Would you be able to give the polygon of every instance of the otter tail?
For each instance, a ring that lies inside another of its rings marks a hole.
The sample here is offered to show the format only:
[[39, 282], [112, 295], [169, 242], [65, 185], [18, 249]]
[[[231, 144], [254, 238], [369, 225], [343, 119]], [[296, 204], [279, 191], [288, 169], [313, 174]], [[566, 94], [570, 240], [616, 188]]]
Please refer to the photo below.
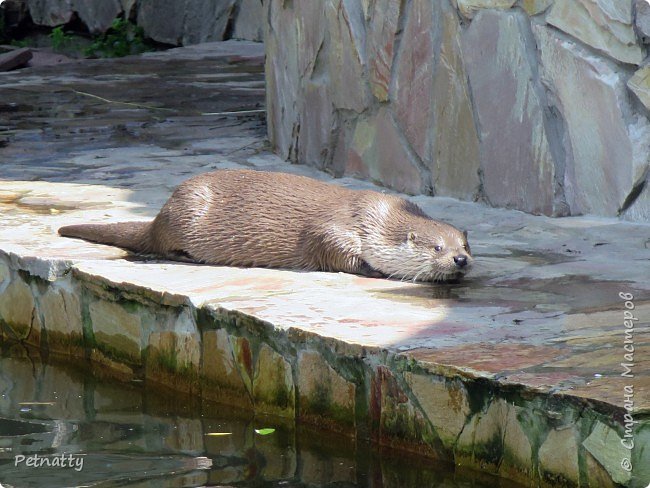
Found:
[[140, 253], [146, 253], [151, 251], [151, 247], [150, 228], [151, 222], [136, 222], [124, 222], [108, 224], [88, 224], [72, 225], [61, 227], [58, 231], [59, 235], [66, 237], [80, 238], [92, 242], [114, 246]]

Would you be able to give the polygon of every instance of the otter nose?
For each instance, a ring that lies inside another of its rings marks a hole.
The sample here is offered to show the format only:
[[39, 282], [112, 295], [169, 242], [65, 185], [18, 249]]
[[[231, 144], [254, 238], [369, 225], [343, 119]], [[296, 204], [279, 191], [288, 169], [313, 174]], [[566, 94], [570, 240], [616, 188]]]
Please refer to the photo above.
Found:
[[454, 257], [454, 262], [455, 262], [457, 266], [461, 268], [466, 266], [467, 264], [467, 257], [463, 255], [459, 255]]

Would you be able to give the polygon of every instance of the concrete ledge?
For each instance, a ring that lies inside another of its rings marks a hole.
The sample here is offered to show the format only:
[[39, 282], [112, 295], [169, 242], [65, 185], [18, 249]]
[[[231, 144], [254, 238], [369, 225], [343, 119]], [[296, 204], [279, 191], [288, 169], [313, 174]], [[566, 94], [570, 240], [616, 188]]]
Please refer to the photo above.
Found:
[[[477, 221], [468, 226], [477, 257], [484, 261], [467, 283], [439, 286], [421, 285], [338, 274], [227, 268], [125, 260], [119, 250], [53, 236], [62, 216], [39, 216], [41, 238], [30, 249], [5, 242], [0, 246], [0, 312], [3, 340], [21, 340], [41, 347], [44, 351], [90, 359], [125, 379], [140, 378], [225, 403], [314, 424], [428, 456], [448, 459], [522, 481], [537, 479], [551, 486], [576, 485], [586, 476], [634, 487], [634, 480], [619, 467], [626, 450], [622, 447], [625, 385], [634, 384], [635, 448], [639, 468], [648, 436], [647, 358], [648, 342], [639, 325], [635, 343], [635, 379], [621, 378], [624, 302], [617, 293], [633, 293], [636, 317], [650, 317], [650, 304], [641, 269], [618, 281], [613, 269], [618, 256], [614, 244], [596, 246], [587, 236], [597, 225], [599, 239], [626, 233], [628, 242], [641, 242], [647, 227], [588, 219], [552, 220], [511, 213], [506, 220], [523, 219], [508, 239], [514, 246], [531, 247], [489, 258], [492, 240]], [[521, 239], [533, 229], [538, 236], [560, 233], [584, 249], [577, 258], [541, 250], [540, 243]], [[427, 198], [427, 209], [437, 215], [470, 215], [460, 211], [469, 204]], [[70, 211], [65, 222], [88, 220], [86, 213]], [[492, 228], [494, 218], [483, 215], [482, 219]], [[40, 183], [40, 191], [60, 185]], [[81, 191], [79, 203], [89, 203]], [[15, 189], [23, 183], [4, 183]], [[612, 274], [607, 282], [598, 274]]]
[[[139, 109], [128, 124], [150, 117], [151, 125], [139, 127], [149, 144], [128, 137], [114, 147], [100, 147], [112, 137], [105, 134], [104, 117], [115, 118], [118, 107], [93, 116], [97, 124], [88, 130], [100, 138], [89, 143], [88, 134], [60, 144], [45, 165], [37, 156], [42, 149], [30, 146], [30, 136], [21, 132], [0, 149], [0, 156], [12, 155], [0, 169], [0, 340], [23, 341], [79, 362], [89, 359], [101, 373], [139, 379], [260, 412], [305, 422], [431, 457], [445, 459], [521, 481], [549, 486], [645, 486], [649, 478], [647, 456], [650, 449], [650, 343], [647, 328], [650, 312], [648, 272], [650, 226], [588, 217], [551, 219], [442, 198], [414, 197], [429, 214], [467, 229], [478, 266], [465, 282], [455, 285], [423, 285], [340, 274], [199, 266], [136, 259], [117, 249], [58, 237], [55, 230], [62, 224], [151, 218], [177, 183], [190, 175], [219, 167], [250, 167], [297, 172], [323, 179], [328, 177], [312, 169], [285, 164], [262, 148], [264, 134], [246, 121], [233, 128], [229, 120], [200, 118], [192, 110], [158, 121], [159, 113]], [[95, 84], [119, 85], [119, 69], [131, 73], [128, 61], [83, 68]], [[69, 83], [76, 73], [43, 77], [31, 71], [31, 90]], [[250, 91], [250, 77], [218, 86]], [[362, 189], [372, 185], [345, 178], [335, 182]], [[626, 311], [638, 319], [632, 332], [624, 326]], [[622, 362], [631, 364], [632, 378], [622, 377]], [[635, 447], [629, 450], [620, 442], [633, 435]], [[635, 352], [625, 352], [626, 330]], [[172, 133], [181, 149], [167, 147]], [[631, 473], [620, 466], [624, 458], [630, 458]], [[142, 86], [148, 100], [156, 88]], [[124, 99], [139, 103], [138, 91]], [[0, 87], [0, 96], [18, 93]], [[192, 51], [194, 62], [201, 63], [199, 51]], [[203, 111], [217, 112], [206, 100]], [[205, 81], [205, 71], [193, 76]]]

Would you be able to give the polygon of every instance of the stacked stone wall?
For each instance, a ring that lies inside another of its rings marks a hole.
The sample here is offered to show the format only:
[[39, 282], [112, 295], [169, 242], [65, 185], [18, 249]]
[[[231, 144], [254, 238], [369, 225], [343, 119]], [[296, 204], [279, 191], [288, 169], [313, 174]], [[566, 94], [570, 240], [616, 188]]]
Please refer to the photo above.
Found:
[[269, 138], [284, 158], [322, 168], [336, 175], [352, 175], [370, 179], [400, 191], [448, 196], [553, 216], [592, 214], [650, 222], [649, 156], [650, 152], [650, 66], [645, 62], [650, 34], [650, 3], [644, 0], [322, 0], [271, 0], [266, 3], [267, 97]]

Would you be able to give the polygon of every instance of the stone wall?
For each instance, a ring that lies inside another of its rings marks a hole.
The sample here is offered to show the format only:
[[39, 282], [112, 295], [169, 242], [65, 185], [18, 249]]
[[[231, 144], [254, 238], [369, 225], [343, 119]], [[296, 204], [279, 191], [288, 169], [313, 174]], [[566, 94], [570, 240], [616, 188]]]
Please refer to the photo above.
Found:
[[158, 42], [174, 45], [186, 45], [231, 38], [261, 41], [263, 33], [263, 15], [262, 0], [23, 0], [27, 5], [34, 24], [51, 27], [63, 25], [77, 17], [93, 34], [104, 32], [110, 27], [113, 20], [119, 16], [130, 18], [143, 28], [146, 36]]
[[[238, 407], [261, 416], [270, 415], [344, 434], [353, 442], [372, 441], [376, 444], [516, 480], [529, 486], [575, 487], [580, 486], [642, 488], [648, 480], [647, 453], [650, 446], [650, 425], [643, 420], [634, 426], [633, 473], [621, 469], [620, 462], [628, 453], [621, 443], [626, 431], [622, 422], [624, 407], [581, 399], [578, 394], [551, 393], [546, 385], [549, 377], [542, 375], [536, 388], [500, 383], [496, 376], [487, 379], [473, 370], [435, 363], [436, 353], [428, 352], [418, 358], [417, 349], [401, 353], [319, 335], [293, 326], [284, 328], [223, 305], [219, 300], [197, 306], [188, 296], [131, 284], [133, 275], [125, 275], [128, 264], [111, 279], [95, 274], [103, 266], [89, 262], [71, 268], [59, 261], [17, 256], [0, 250], [0, 346], [19, 342], [40, 348], [41, 354], [66, 356], [68, 363], [90, 369], [99, 377], [113, 376], [127, 382], [137, 380], [152, 385], [163, 385], [205, 400]], [[279, 283], [262, 277], [256, 269], [254, 282]], [[181, 282], [190, 278], [177, 275]]]
[[356, 175], [408, 193], [443, 195], [552, 216], [592, 214], [650, 222], [649, 148], [650, 68], [644, 61], [650, 36], [650, 3], [646, 0], [369, 0], [270, 0], [266, 6], [268, 136], [284, 158], [324, 168], [336, 175]]

